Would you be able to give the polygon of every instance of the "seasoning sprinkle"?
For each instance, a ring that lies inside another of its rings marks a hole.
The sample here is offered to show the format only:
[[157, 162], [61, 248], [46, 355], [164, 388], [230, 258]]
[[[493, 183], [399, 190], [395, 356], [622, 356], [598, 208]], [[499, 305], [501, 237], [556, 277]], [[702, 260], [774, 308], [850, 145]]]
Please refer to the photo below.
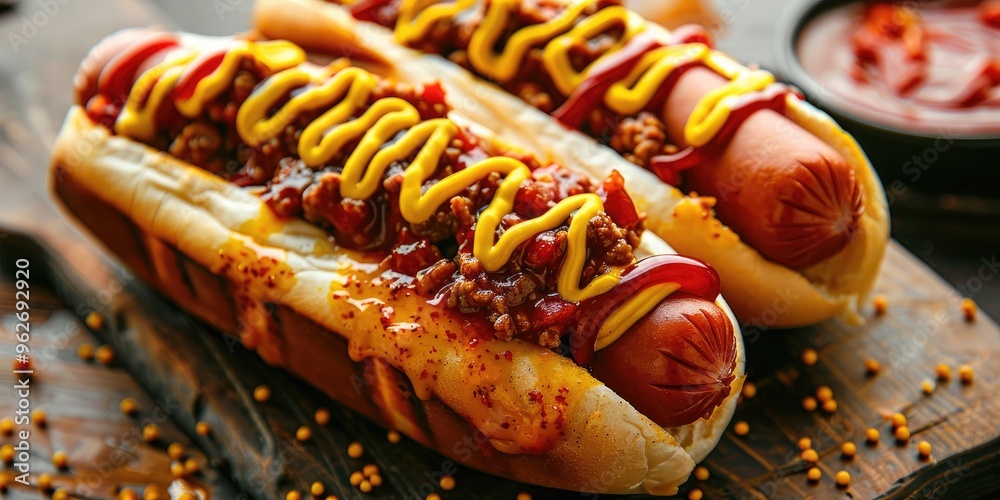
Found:
[[175, 479], [179, 479], [185, 477], [185, 468], [182, 462], [173, 462], [170, 466], [170, 470], [171, 474]]
[[804, 461], [810, 463], [816, 463], [819, 459], [818, 453], [813, 449], [806, 449], [800, 454], [800, 458]]
[[95, 311], [91, 311], [85, 318], [85, 322], [88, 327], [93, 330], [100, 330], [104, 328], [105, 323], [104, 318], [99, 312]]
[[38, 486], [41, 491], [47, 492], [52, 490], [52, 478], [51, 474], [47, 473], [42, 473], [38, 479]]
[[846, 441], [841, 446], [841, 451], [843, 456], [847, 458], [853, 458], [856, 454], [857, 449], [855, 444], [850, 441]]
[[383, 480], [380, 474], [373, 474], [368, 478], [370, 482], [374, 487], [378, 487], [382, 485]]
[[199, 463], [196, 459], [192, 457], [187, 459], [184, 463], [185, 472], [189, 475], [193, 475], [198, 473], [200, 471], [200, 467]]
[[8, 465], [13, 463], [15, 452], [14, 448], [12, 444], [5, 444], [0, 447], [0, 461]]
[[359, 442], [356, 441], [349, 444], [347, 452], [348, 452], [349, 457], [356, 459], [361, 457], [364, 451], [363, 445]]
[[356, 486], [360, 485], [365, 478], [361, 471], [356, 471], [351, 474], [349, 478], [349, 482], [352, 486]]
[[31, 415], [31, 419], [34, 424], [41, 428], [46, 427], [48, 423], [46, 410], [40, 408], [33, 411]]

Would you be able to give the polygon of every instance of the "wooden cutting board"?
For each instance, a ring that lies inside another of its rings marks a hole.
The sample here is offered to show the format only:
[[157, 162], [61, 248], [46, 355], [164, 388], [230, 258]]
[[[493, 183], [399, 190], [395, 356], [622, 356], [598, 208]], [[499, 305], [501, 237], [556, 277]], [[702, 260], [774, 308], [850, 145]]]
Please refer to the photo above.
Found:
[[[58, 345], [62, 329], [74, 328], [74, 336], [52, 352], [38, 393], [53, 416], [71, 415], [72, 427], [53, 417], [47, 434], [40, 434], [37, 472], [53, 471], [58, 484], [72, 486], [114, 448], [120, 435], [138, 425], [115, 410], [116, 401], [127, 394], [135, 395], [146, 412], [157, 398], [177, 397], [184, 405], [165, 404], [172, 416], [161, 423], [166, 439], [186, 440], [207, 471], [197, 478], [219, 498], [237, 498], [227, 478], [258, 499], [292, 487], [302, 490], [317, 479], [342, 498], [366, 497], [348, 483], [349, 473], [372, 461], [382, 467], [385, 485], [375, 491], [380, 497], [423, 497], [432, 490], [447, 498], [510, 498], [524, 490], [539, 498], [577, 496], [508, 482], [462, 468], [454, 472], [459, 487], [442, 493], [436, 481], [452, 468], [444, 459], [407, 441], [392, 446], [381, 430], [285, 375], [201, 327], [110, 263], [100, 249], [60, 218], [45, 190], [45, 166], [59, 123], [70, 103], [69, 82], [85, 49], [114, 29], [157, 22], [163, 18], [142, 0], [108, 0], [100, 4], [101, 16], [93, 16], [91, 2], [67, 2], [25, 43], [0, 54], [0, 223], [31, 238], [0, 232], [1, 289], [0, 312], [10, 318], [11, 257], [27, 251], [40, 275], [38, 300], [51, 321], [34, 338], [42, 345]], [[962, 320], [958, 296], [943, 281], [894, 242], [876, 291], [887, 296], [889, 312], [856, 329], [834, 321], [812, 328], [778, 333], [746, 329], [748, 370], [759, 394], [741, 404], [734, 421], [747, 421], [751, 432], [741, 438], [729, 431], [705, 463], [712, 477], [685, 485], [702, 489], [708, 497], [786, 497], [848, 495], [861, 498], [987, 495], [1000, 489], [1000, 403], [996, 399], [1000, 335], [995, 322], [982, 314], [974, 324]], [[79, 363], [72, 354], [76, 342], [90, 341], [77, 320], [95, 307], [113, 320], [101, 339], [119, 346], [119, 366], [134, 374]], [[128, 471], [128, 484], [170, 481], [163, 467], [169, 465], [160, 444], [144, 449]], [[941, 384], [933, 395], [925, 396], [919, 387], [939, 363], [972, 365], [977, 376], [973, 385]], [[304, 448], [288, 438], [319, 404], [331, 408], [335, 419]], [[809, 484], [795, 444], [800, 437], [810, 437], [820, 456], [821, 482]], [[803, 411], [800, 400], [821, 385], [831, 386], [839, 407], [833, 414]], [[886, 418], [897, 411], [906, 414], [913, 437], [906, 446], [893, 442]], [[36, 8], [27, 1], [20, 12], [0, 18], [0, 31], [22, 30]], [[277, 396], [263, 409], [249, 400], [253, 387], [266, 381]], [[196, 419], [209, 419], [226, 439], [206, 439], [191, 432]], [[70, 452], [71, 469], [60, 472], [45, 464], [56, 446]], [[858, 457], [844, 461], [837, 450], [845, 439], [858, 444]], [[355, 439], [365, 444], [365, 456], [357, 461], [346, 456], [346, 446]], [[843, 469], [854, 478], [849, 489], [836, 489], [831, 477]], [[11, 415], [14, 398], [6, 388], [0, 395], [0, 416]], [[863, 444], [867, 427], [877, 427], [884, 438], [876, 447]], [[934, 445], [931, 460], [919, 460], [915, 442], [925, 440]], [[806, 367], [799, 358], [806, 347], [818, 350], [819, 363]], [[883, 370], [875, 377], [865, 376], [864, 360], [880, 360]], [[38, 494], [14, 489], [3, 498], [38, 498]], [[0, 362], [9, 364], [11, 341], [5, 335]], [[109, 498], [114, 488], [89, 493], [88, 498]], [[39, 240], [51, 249], [51, 255], [34, 246]], [[58, 291], [60, 299], [43, 291], [50, 287]]]

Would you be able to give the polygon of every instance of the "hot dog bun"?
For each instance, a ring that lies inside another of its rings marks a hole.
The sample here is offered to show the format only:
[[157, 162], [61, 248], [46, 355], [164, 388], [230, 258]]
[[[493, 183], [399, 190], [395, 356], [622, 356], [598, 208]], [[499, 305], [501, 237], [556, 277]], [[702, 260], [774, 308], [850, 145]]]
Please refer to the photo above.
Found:
[[[287, 368], [369, 417], [404, 432], [420, 442], [470, 466], [513, 479], [561, 488], [614, 493], [673, 493], [701, 457], [713, 447], [733, 412], [736, 398], [731, 394], [707, 419], [667, 431], [651, 421], [573, 362], [530, 342], [483, 340], [467, 319], [456, 313], [425, 319], [426, 300], [392, 292], [377, 280], [359, 278], [379, 264], [364, 254], [331, 247], [325, 231], [302, 220], [279, 220], [257, 196], [191, 165], [129, 139], [110, 135], [106, 129], [92, 122], [81, 107], [72, 108], [54, 151], [52, 177], [54, 192], [124, 260], [179, 303], [221, 330], [236, 334], [268, 362]], [[344, 367], [347, 359], [377, 367], [369, 383], [378, 384], [378, 391], [352, 391], [350, 380], [316, 368], [317, 350]], [[499, 452], [488, 456], [459, 446], [469, 434], [465, 422], [473, 422]], [[402, 353], [434, 351], [438, 370], [436, 382], [423, 381], [416, 358]], [[351, 282], [351, 292], [390, 306], [357, 309], [334, 297]], [[496, 385], [492, 407], [466, 395], [478, 382]], [[742, 344], [735, 330], [732, 336], [738, 347], [732, 394], [738, 394], [743, 372]], [[539, 414], [529, 392], [548, 402], [563, 398], [557, 415]], [[648, 254], [670, 253], [671, 249], [652, 235], [644, 239], [642, 249]], [[187, 279], [175, 270], [185, 260], [195, 267], [199, 278]], [[550, 433], [541, 423], [560, 416], [562, 432]], [[511, 351], [510, 358], [477, 355], [486, 350]], [[538, 439], [551, 441], [537, 454], [527, 453]], [[512, 432], [499, 424], [505, 418], [520, 419]], [[717, 303], [731, 324], [736, 321], [721, 298]], [[439, 330], [457, 332], [458, 338], [430, 334]], [[478, 347], [468, 348], [471, 337], [479, 338]], [[472, 361], [478, 369], [464, 369]]]
[[[262, 36], [291, 39], [307, 48], [328, 53], [351, 53], [366, 58], [403, 81], [441, 80], [456, 111], [472, 117], [515, 146], [600, 177], [615, 169], [623, 173], [627, 188], [640, 208], [648, 213], [647, 227], [669, 242], [677, 251], [710, 262], [723, 279], [724, 291], [738, 317], [744, 322], [779, 328], [810, 325], [839, 315], [849, 322], [860, 323], [859, 304], [868, 295], [879, 273], [889, 236], [888, 210], [883, 188], [859, 145], [828, 116], [798, 98], [788, 98], [784, 115], [796, 125], [824, 143], [844, 161], [863, 199], [863, 214], [858, 217], [852, 239], [837, 255], [803, 269], [793, 269], [769, 260], [732, 229], [723, 225], [713, 212], [714, 198], [691, 198], [583, 134], [567, 129], [549, 116], [441, 57], [423, 54], [395, 43], [392, 33], [378, 25], [357, 21], [343, 8], [317, 0], [258, 0], [253, 21]], [[670, 32], [651, 24], [646, 31], [657, 37], [669, 41]], [[852, 193], [841, 206], [856, 209]]]

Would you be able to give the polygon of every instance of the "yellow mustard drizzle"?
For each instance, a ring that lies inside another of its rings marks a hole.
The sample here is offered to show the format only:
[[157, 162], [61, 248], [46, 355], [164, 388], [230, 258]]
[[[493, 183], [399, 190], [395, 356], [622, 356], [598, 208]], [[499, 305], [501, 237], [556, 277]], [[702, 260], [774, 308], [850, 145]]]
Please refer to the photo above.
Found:
[[[468, 49], [469, 62], [476, 71], [503, 83], [513, 78], [521, 67], [528, 51], [542, 45], [542, 63], [559, 91], [568, 96], [583, 83], [589, 73], [602, 59], [619, 50], [633, 37], [647, 28], [646, 21], [637, 14], [619, 6], [606, 7], [576, 23], [581, 14], [598, 0], [577, 0], [569, 4], [563, 12], [546, 22], [521, 28], [510, 36], [499, 55], [494, 49], [510, 18], [511, 13], [522, 0], [492, 0], [484, 17], [473, 32]], [[740, 96], [763, 89], [775, 81], [768, 71], [748, 69], [724, 54], [697, 43], [661, 47], [645, 54], [627, 78], [614, 84], [604, 97], [605, 104], [614, 111], [623, 115], [633, 115], [646, 108], [672, 71], [685, 64], [699, 62], [729, 79], [730, 83], [705, 95], [698, 103], [685, 125], [684, 138], [689, 145], [697, 147], [707, 144], [724, 125]], [[440, 3], [436, 0], [403, 0], [395, 30], [397, 40], [408, 45], [423, 40], [438, 21], [452, 19], [477, 4], [477, 0], [458, 0], [448, 3]], [[623, 36], [583, 71], [577, 72], [569, 60], [569, 50], [575, 45], [582, 45], [598, 34], [619, 26], [624, 26]]]
[[[363, 200], [376, 194], [385, 170], [394, 162], [416, 155], [403, 174], [399, 211], [409, 223], [421, 223], [431, 218], [440, 206], [480, 180], [496, 172], [505, 176], [489, 206], [481, 213], [474, 233], [473, 253], [489, 272], [504, 268], [518, 245], [540, 233], [557, 227], [571, 217], [566, 258], [557, 275], [558, 292], [567, 300], [578, 302], [610, 291], [620, 280], [621, 268], [597, 277], [581, 289], [579, 283], [587, 256], [587, 230], [590, 220], [605, 208], [599, 196], [593, 193], [574, 195], [561, 201], [540, 217], [518, 223], [503, 232], [498, 240], [495, 235], [504, 216], [512, 211], [514, 199], [523, 181], [531, 177], [530, 169], [521, 161], [507, 157], [489, 157], [448, 176], [423, 191], [423, 184], [437, 172], [441, 157], [458, 132], [458, 127], [448, 119], [421, 120], [419, 111], [407, 101], [393, 97], [379, 99], [356, 118], [354, 114], [365, 108], [378, 80], [369, 72], [337, 61], [326, 67], [301, 65], [306, 55], [297, 47], [282, 41], [271, 45], [242, 42], [213, 71], [198, 82], [192, 97], [176, 103], [183, 114], [203, 112], [205, 104], [225, 90], [241, 64], [248, 57], [257, 58], [270, 68], [283, 68], [262, 82], [237, 111], [236, 130], [247, 144], [258, 147], [278, 136], [297, 117], [310, 110], [327, 110], [303, 129], [297, 147], [300, 158], [308, 165], [317, 168], [327, 163], [351, 141], [360, 141], [343, 166], [341, 196]], [[169, 98], [178, 78], [197, 55], [193, 52], [156, 65], [140, 76], [115, 127], [120, 134], [147, 140], [155, 136], [155, 113], [164, 99]], [[272, 113], [279, 101], [291, 93], [292, 97]]]

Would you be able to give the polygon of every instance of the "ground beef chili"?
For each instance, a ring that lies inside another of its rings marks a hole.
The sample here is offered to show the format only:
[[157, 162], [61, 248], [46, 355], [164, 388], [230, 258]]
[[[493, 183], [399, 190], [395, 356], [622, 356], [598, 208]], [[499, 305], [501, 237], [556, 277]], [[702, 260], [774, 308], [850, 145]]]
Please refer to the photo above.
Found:
[[[477, 214], [489, 204], [503, 178], [496, 173], [483, 178], [440, 207], [431, 219], [417, 225], [406, 222], [398, 211], [402, 175], [412, 158], [392, 164], [385, 172], [381, 188], [368, 201], [345, 198], [340, 195], [341, 169], [356, 142], [321, 168], [311, 168], [297, 157], [297, 141], [302, 129], [322, 112], [318, 110], [298, 116], [279, 136], [257, 148], [241, 142], [235, 128], [235, 112], [266, 73], [248, 62], [240, 71], [231, 87], [206, 107], [205, 115], [195, 120], [182, 119], [175, 109], [157, 110], [163, 122], [152, 144], [237, 184], [257, 191], [281, 218], [301, 217], [326, 228], [340, 246], [385, 254], [385, 267], [408, 278], [422, 296], [443, 298], [448, 305], [468, 314], [482, 314], [494, 325], [496, 336], [508, 340], [515, 338], [531, 339], [551, 348], [558, 345], [578, 307], [557, 294], [557, 274], [566, 253], [569, 223], [539, 234], [516, 249], [511, 260], [501, 269], [489, 273], [471, 251]], [[644, 224], [627, 195], [619, 175], [598, 184], [582, 175], [556, 165], [541, 166], [534, 157], [514, 155], [534, 172], [515, 197], [513, 210], [502, 221], [498, 234], [514, 225], [539, 216], [564, 198], [581, 193], [598, 193], [606, 203], [606, 210], [589, 221], [587, 259], [581, 279], [581, 287], [613, 267], [630, 265]], [[423, 119], [442, 118], [449, 112], [439, 85], [417, 86], [381, 81], [368, 101], [395, 96], [415, 105]], [[426, 182], [432, 183], [485, 158], [508, 152], [490, 150], [475, 137], [462, 129], [446, 150], [434, 176]], [[170, 100], [165, 100], [164, 107], [174, 107]]]
[[[596, 103], [591, 116], [581, 124], [581, 131], [614, 149], [628, 160], [646, 168], [652, 156], [677, 152], [676, 146], [668, 142], [665, 127], [652, 110], [663, 103], [661, 99], [650, 103], [649, 109], [630, 117], [620, 117], [600, 102]], [[473, 32], [482, 21], [489, 1], [477, 3], [475, 11], [461, 16], [456, 21], [446, 20], [437, 22], [425, 38], [412, 44], [414, 48], [426, 52], [440, 54], [475, 73], [466, 53]], [[566, 101], [568, 96], [562, 95], [552, 82], [541, 62], [541, 46], [529, 51], [516, 76], [507, 82], [494, 82], [543, 112], [551, 113]], [[547, 22], [565, 10], [566, 3], [561, 0], [523, 0], [517, 3], [497, 44], [498, 51], [514, 32], [526, 26]], [[621, 36], [624, 26], [617, 26], [591, 39], [586, 44], [577, 44], [570, 49], [570, 60], [577, 70], [581, 70], [600, 56]], [[399, 1], [375, 1], [373, 7], [353, 11], [356, 17], [391, 28], [395, 27], [398, 17]], [[599, 0], [582, 12], [581, 19], [607, 7], [621, 4], [620, 0]], [[340, 4], [348, 3], [341, 0], [328, 0]]]

